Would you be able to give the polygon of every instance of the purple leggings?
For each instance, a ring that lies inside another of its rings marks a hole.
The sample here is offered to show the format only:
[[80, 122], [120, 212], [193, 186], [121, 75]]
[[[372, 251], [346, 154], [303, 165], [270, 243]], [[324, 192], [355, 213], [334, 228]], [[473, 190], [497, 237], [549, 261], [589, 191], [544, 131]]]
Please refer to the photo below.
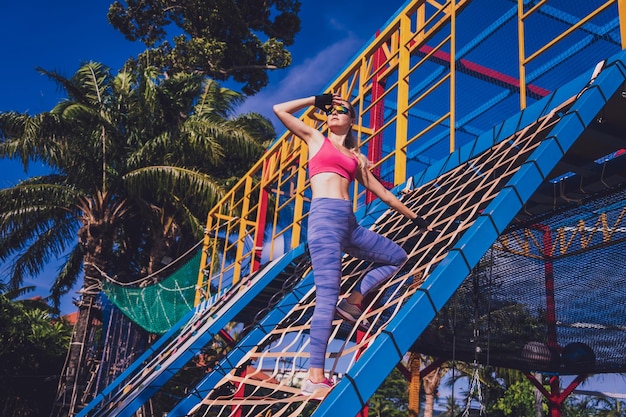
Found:
[[316, 302], [310, 330], [310, 367], [324, 368], [325, 356], [333, 318], [340, 291], [342, 256], [344, 251], [354, 257], [383, 265], [369, 271], [361, 280], [358, 291], [364, 295], [395, 274], [407, 260], [407, 254], [401, 247], [389, 239], [363, 227], [359, 226], [353, 213], [351, 201], [329, 198], [317, 198], [312, 200], [308, 221], [308, 243], [312, 264], [316, 289]]

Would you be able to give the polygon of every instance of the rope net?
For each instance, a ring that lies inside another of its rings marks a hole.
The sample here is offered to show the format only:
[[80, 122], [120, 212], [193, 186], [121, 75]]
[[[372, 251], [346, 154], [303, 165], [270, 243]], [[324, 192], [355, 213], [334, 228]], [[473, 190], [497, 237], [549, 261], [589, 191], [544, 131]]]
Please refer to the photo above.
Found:
[[[480, 362], [508, 368], [563, 374], [605, 373], [622, 372], [626, 369], [626, 328], [623, 321], [624, 302], [626, 295], [622, 280], [626, 274], [626, 228], [623, 223], [626, 215], [626, 190], [598, 197], [548, 218], [537, 218], [520, 225], [512, 225], [509, 231], [501, 236], [476, 269], [480, 281], [478, 299], [474, 299], [471, 282], [468, 278], [419, 339], [415, 348], [424, 353], [470, 361], [474, 354], [474, 341], [480, 345]], [[454, 325], [453, 314], [461, 318], [474, 317], [474, 309], [478, 309], [478, 320], [468, 326], [466, 318]], [[480, 336], [476, 342], [471, 330], [474, 325], [480, 330]], [[451, 349], [453, 339], [456, 347]]]
[[[325, 368], [335, 380], [348, 370], [372, 341], [380, 335], [410, 297], [418, 291], [429, 271], [445, 258], [448, 251], [516, 172], [558, 119], [557, 112], [568, 106], [567, 102], [559, 109], [474, 158], [403, 196], [404, 203], [425, 215], [437, 232], [422, 233], [402, 216], [392, 211], [381, 211], [373, 229], [400, 244], [409, 253], [409, 261], [396, 276], [384, 284], [365, 301], [366, 310], [363, 317], [373, 324], [367, 332], [361, 332], [354, 326], [337, 319], [333, 321]], [[254, 345], [239, 344], [236, 348], [248, 353], [238, 364], [218, 366], [212, 371], [222, 374], [221, 381], [203, 398], [198, 398], [199, 402], [191, 414], [199, 416], [225, 416], [229, 415], [252, 416], [305, 415], [317, 406], [319, 399], [299, 394], [299, 387], [306, 375], [309, 358], [309, 330], [315, 302], [315, 292], [313, 288], [292, 306], [278, 325], [261, 329], [266, 335], [262, 342]], [[348, 295], [355, 287], [362, 276], [372, 267], [370, 263], [345, 255], [342, 267], [342, 298]]]
[[103, 291], [112, 303], [134, 322], [150, 333], [159, 334], [164, 334], [186, 314], [193, 308], [198, 274], [202, 252], [200, 249], [196, 249], [194, 255], [166, 278], [157, 283], [140, 287], [127, 287], [108, 280], [103, 280]]

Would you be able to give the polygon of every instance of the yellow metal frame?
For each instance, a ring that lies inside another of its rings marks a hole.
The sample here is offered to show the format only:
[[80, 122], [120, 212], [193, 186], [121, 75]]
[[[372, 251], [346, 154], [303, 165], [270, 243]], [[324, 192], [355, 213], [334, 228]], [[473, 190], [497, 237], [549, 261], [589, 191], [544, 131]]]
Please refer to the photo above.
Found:
[[540, 12], [542, 7], [548, 6], [549, 0], [543, 0], [534, 5], [528, 10], [524, 10], [524, 0], [518, 0], [518, 38], [519, 56], [520, 88], [520, 109], [525, 109], [527, 105], [526, 76], [526, 67], [533, 61], [570, 35], [575, 31], [612, 6], [617, 4], [620, 21], [620, 27], [622, 50], [626, 45], [626, 30], [623, 19], [626, 17], [626, 0], [609, 0], [586, 16], [538, 49], [527, 55], [525, 37], [525, 22], [533, 15]]
[[[384, 148], [374, 164], [374, 169], [382, 167], [393, 176], [391, 187], [407, 181], [407, 161], [412, 149], [416, 149], [420, 139], [432, 131], [449, 132], [449, 152], [456, 151], [457, 64], [456, 60], [457, 18], [471, 0], [415, 0], [399, 12], [370, 44], [340, 73], [328, 88], [351, 100], [357, 112], [355, 131], [362, 152], [366, 153], [376, 138], [383, 136], [393, 144]], [[304, 231], [310, 194], [307, 172], [307, 147], [302, 141], [288, 132], [280, 137], [269, 150], [208, 214], [201, 271], [198, 276], [196, 304], [238, 282], [256, 271], [261, 250], [265, 251], [265, 259], [269, 261], [297, 246], [305, 239]], [[621, 21], [626, 14], [626, 0], [610, 0], [536, 51], [528, 54], [524, 40], [525, 22], [549, 2], [543, 0], [526, 11], [523, 0], [518, 0], [518, 25], [520, 109], [526, 108], [526, 68], [530, 63], [608, 7], [616, 3]], [[411, 128], [410, 112], [435, 95], [448, 97], [450, 109], [418, 129]], [[436, 54], [449, 56], [449, 68], [420, 93], [411, 97], [411, 89], [420, 82], [420, 72], [428, 71], [429, 62]], [[325, 132], [325, 116], [316, 108], [307, 108], [301, 117], [308, 125]], [[364, 188], [355, 183], [353, 191], [354, 209], [359, 209], [368, 203]], [[394, 109], [379, 126], [372, 121], [378, 109]], [[384, 81], [384, 89], [374, 100], [372, 96], [375, 80]], [[625, 38], [624, 25], [621, 25], [622, 46]]]
[[609, 216], [605, 213], [599, 213], [597, 218], [587, 221], [580, 219], [575, 226], [571, 227], [562, 226], [550, 232], [553, 236], [553, 242], [548, 252], [546, 250], [543, 236], [546, 230], [528, 228], [512, 232], [502, 236], [493, 247], [497, 249], [534, 259], [557, 259], [562, 256], [570, 256], [578, 252], [587, 251], [592, 247], [608, 244], [614, 240], [614, 234], [624, 227], [624, 222], [626, 218], [626, 207], [623, 207], [613, 222], [609, 224]]

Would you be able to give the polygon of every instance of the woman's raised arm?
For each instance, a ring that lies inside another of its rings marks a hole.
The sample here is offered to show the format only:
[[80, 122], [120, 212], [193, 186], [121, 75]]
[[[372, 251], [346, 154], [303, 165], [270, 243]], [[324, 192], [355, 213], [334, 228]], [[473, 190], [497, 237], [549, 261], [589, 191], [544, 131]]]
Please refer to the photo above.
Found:
[[303, 121], [293, 115], [297, 111], [315, 104], [315, 96], [296, 99], [274, 105], [273, 110], [276, 115], [288, 130], [308, 143], [309, 141], [318, 131], [310, 126], [306, 125]]

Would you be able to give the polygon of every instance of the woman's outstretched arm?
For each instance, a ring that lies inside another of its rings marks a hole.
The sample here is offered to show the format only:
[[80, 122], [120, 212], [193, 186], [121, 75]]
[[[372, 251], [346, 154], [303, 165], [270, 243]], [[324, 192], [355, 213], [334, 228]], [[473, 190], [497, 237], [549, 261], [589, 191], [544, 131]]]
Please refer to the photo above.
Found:
[[357, 174], [357, 178], [362, 185], [390, 207], [399, 213], [412, 220], [418, 227], [429, 231], [433, 230], [426, 220], [414, 212], [403, 203], [390, 191], [384, 187], [368, 169], [361, 169]]

